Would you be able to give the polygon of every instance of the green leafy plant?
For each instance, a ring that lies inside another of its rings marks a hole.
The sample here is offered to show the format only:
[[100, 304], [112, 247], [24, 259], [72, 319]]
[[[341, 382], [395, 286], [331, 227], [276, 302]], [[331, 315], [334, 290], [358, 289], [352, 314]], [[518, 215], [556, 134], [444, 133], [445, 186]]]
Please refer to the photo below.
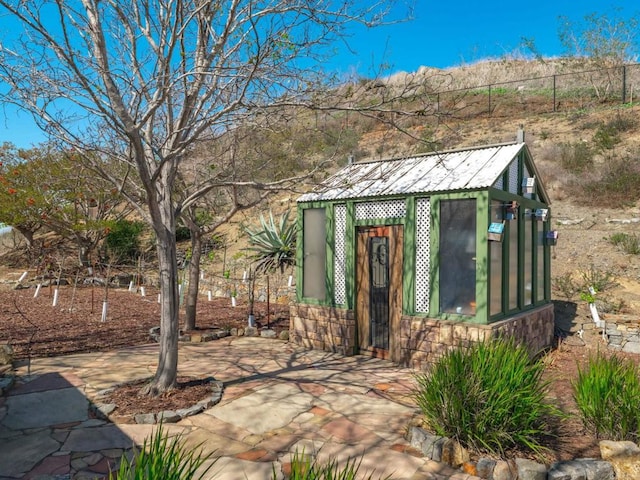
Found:
[[274, 221], [273, 213], [269, 212], [269, 222], [261, 214], [260, 221], [260, 227], [253, 229], [249, 227], [245, 227], [245, 232], [248, 236], [249, 246], [248, 251], [253, 252], [253, 256], [256, 261], [256, 271], [267, 272], [279, 269], [282, 273], [286, 267], [295, 264], [296, 238], [297, 232], [295, 223], [289, 223], [289, 212], [284, 213], [280, 218], [278, 222]]
[[575, 399], [584, 425], [599, 438], [637, 441], [640, 433], [640, 409], [638, 409], [638, 398], [640, 398], [640, 373], [635, 365], [631, 360], [622, 358], [616, 355], [606, 356], [599, 351], [595, 356], [591, 355], [585, 368], [579, 368], [577, 379], [573, 385]]
[[584, 291], [580, 293], [580, 299], [590, 304], [595, 303], [596, 299], [597, 289], [594, 288], [591, 290]]
[[123, 455], [119, 469], [115, 477], [110, 473], [109, 480], [202, 480], [216, 461], [203, 468], [205, 462], [209, 460], [212, 454], [203, 454], [199, 446], [192, 448], [186, 446], [180, 435], [169, 437], [160, 424], [150, 439], [145, 439], [141, 450], [135, 451], [132, 460]]
[[116, 257], [122, 259], [134, 259], [140, 252], [140, 237], [144, 229], [144, 224], [136, 221], [120, 220], [119, 221], [111, 222], [108, 227], [109, 231], [104, 240], [107, 250]]
[[[296, 450], [291, 459], [291, 473], [287, 476], [287, 480], [353, 480], [361, 478], [365, 480], [373, 480], [374, 472], [365, 477], [359, 474], [362, 458], [358, 460], [349, 458], [343, 465], [339, 465], [336, 459], [331, 458], [325, 463], [318, 462], [316, 458], [303, 452], [301, 453]], [[278, 477], [274, 467], [272, 479], [276, 480]], [[390, 480], [390, 476], [384, 478]]]
[[512, 340], [497, 339], [474, 344], [467, 349], [458, 348], [445, 353], [428, 372], [416, 375], [417, 387], [415, 397], [423, 415], [427, 427], [437, 434], [455, 439], [478, 452], [501, 454], [514, 447], [525, 448], [541, 456], [546, 450], [542, 442], [543, 437], [552, 433], [551, 421], [560, 415], [559, 410], [544, 400], [549, 384], [541, 379], [545, 365], [539, 360], [531, 360], [525, 347], [516, 345]]

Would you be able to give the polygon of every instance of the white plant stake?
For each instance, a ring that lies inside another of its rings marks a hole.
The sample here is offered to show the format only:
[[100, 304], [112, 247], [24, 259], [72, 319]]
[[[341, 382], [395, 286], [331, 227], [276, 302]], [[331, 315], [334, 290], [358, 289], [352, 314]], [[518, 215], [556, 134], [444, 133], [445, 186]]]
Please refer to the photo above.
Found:
[[289, 275], [288, 280], [288, 287], [292, 287], [293, 283], [293, 276], [291, 275]]
[[232, 296], [231, 299], [232, 303], [232, 307], [236, 307], [237, 303], [236, 297], [234, 296]]
[[26, 270], [20, 277], [18, 281], [18, 283], [21, 283], [26, 277], [28, 273]]
[[132, 281], [130, 281], [129, 288], [129, 292], [133, 292], [134, 290], [134, 282]]
[[161, 294], [158, 294], [157, 299], [157, 303], [161, 303]]
[[140, 293], [142, 297], [145, 297], [145, 287], [141, 286], [140, 289]]
[[54, 291], [54, 293], [52, 305], [53, 307], [57, 306], [59, 294], [59, 291], [57, 287]]
[[39, 283], [36, 288], [36, 289], [34, 293], [34, 297], [32, 298], [37, 298], [39, 294], [42, 285], [43, 284]]
[[209, 303], [210, 302], [212, 301], [212, 293], [210, 289], [207, 293]]
[[108, 306], [108, 302], [104, 300], [102, 308], [102, 313], [101, 320], [102, 322], [106, 322], [107, 316]]

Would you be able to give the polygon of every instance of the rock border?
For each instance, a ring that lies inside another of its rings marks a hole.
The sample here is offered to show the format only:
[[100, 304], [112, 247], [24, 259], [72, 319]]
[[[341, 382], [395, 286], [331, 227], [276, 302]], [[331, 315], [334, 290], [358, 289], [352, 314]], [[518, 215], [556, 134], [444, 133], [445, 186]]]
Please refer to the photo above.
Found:
[[637, 479], [640, 472], [640, 448], [632, 442], [600, 441], [602, 460], [590, 458], [586, 458], [555, 462], [549, 466], [528, 459], [518, 458], [506, 460], [497, 460], [489, 458], [481, 458], [476, 462], [471, 462], [467, 451], [456, 441], [445, 437], [434, 435], [419, 427], [413, 426], [407, 433], [409, 444], [431, 460], [447, 464], [452, 467], [483, 479], [500, 480], [626, 480]]
[[200, 413], [207, 409], [212, 407], [221, 401], [224, 388], [223, 383], [214, 379], [213, 377], [209, 377], [203, 380], [209, 383], [212, 389], [212, 394], [190, 407], [176, 410], [167, 410], [156, 413], [143, 413], [131, 415], [117, 415], [117, 404], [96, 402], [96, 400], [109, 394], [117, 387], [141, 383], [149, 380], [154, 377], [147, 377], [117, 384], [112, 387], [99, 391], [90, 402], [90, 411], [94, 413], [97, 418], [115, 423], [127, 423], [122, 420], [131, 419], [131, 423], [142, 424], [176, 423], [183, 419]]
[[[247, 327], [245, 328], [232, 328], [228, 330], [222, 329], [215, 330], [207, 333], [183, 333], [181, 330], [178, 339], [181, 342], [199, 343], [212, 341], [231, 336], [236, 337], [244, 336], [249, 337], [276, 338], [285, 341], [289, 340], [289, 330], [282, 330], [279, 335], [272, 329], [263, 328], [260, 332], [256, 327]], [[160, 342], [160, 326], [156, 326], [149, 329], [149, 335], [150, 339], [156, 342]]]

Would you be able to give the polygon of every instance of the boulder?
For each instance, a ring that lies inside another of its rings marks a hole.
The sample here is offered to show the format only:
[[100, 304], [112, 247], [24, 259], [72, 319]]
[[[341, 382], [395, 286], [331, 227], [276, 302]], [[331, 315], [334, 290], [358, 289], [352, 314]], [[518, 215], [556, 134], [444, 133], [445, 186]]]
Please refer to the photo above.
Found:
[[640, 448], [634, 443], [630, 441], [612, 441], [604, 440], [600, 442], [600, 448], [602, 459], [608, 461], [612, 466], [615, 473], [616, 480], [636, 480], [640, 478]]
[[12, 365], [14, 357], [14, 352], [12, 347], [10, 343], [4, 343], [0, 345], [0, 366], [5, 365]]
[[470, 460], [468, 451], [458, 442], [449, 438], [448, 440], [444, 442], [442, 452], [442, 461], [454, 468], [458, 468]]
[[517, 469], [518, 475], [518, 480], [547, 480], [547, 469], [545, 465], [536, 462], [528, 459], [516, 458], [515, 463]]

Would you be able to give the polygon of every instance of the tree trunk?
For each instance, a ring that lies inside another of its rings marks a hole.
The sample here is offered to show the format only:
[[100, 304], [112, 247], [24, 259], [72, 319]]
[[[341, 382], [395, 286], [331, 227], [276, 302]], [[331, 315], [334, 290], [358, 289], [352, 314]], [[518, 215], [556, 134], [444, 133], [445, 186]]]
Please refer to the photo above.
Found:
[[185, 306], [185, 315], [184, 330], [188, 331], [196, 328], [196, 311], [199, 289], [200, 271], [200, 267], [202, 244], [202, 235], [199, 229], [192, 230], [190, 231], [191, 237], [191, 249], [192, 253], [189, 265], [188, 278], [188, 287]]
[[81, 242], [79, 242], [79, 261], [81, 266], [84, 267], [90, 267], [91, 265], [89, 257], [91, 251], [91, 247]]
[[30, 250], [33, 246], [34, 242], [34, 233], [31, 229], [23, 228], [19, 226], [15, 227], [12, 228], [14, 228], [23, 236], [27, 243], [27, 246]]
[[[156, 211], [151, 213], [157, 241], [156, 245], [159, 268], [159, 277], [161, 301], [159, 355], [158, 366], [154, 377], [150, 384], [142, 389], [143, 394], [157, 395], [174, 387], [177, 379], [178, 353], [179, 318], [178, 271], [177, 265], [175, 231], [175, 214], [169, 192], [170, 188], [168, 184], [159, 195]], [[157, 185], [158, 190], [162, 190], [163, 186]]]

